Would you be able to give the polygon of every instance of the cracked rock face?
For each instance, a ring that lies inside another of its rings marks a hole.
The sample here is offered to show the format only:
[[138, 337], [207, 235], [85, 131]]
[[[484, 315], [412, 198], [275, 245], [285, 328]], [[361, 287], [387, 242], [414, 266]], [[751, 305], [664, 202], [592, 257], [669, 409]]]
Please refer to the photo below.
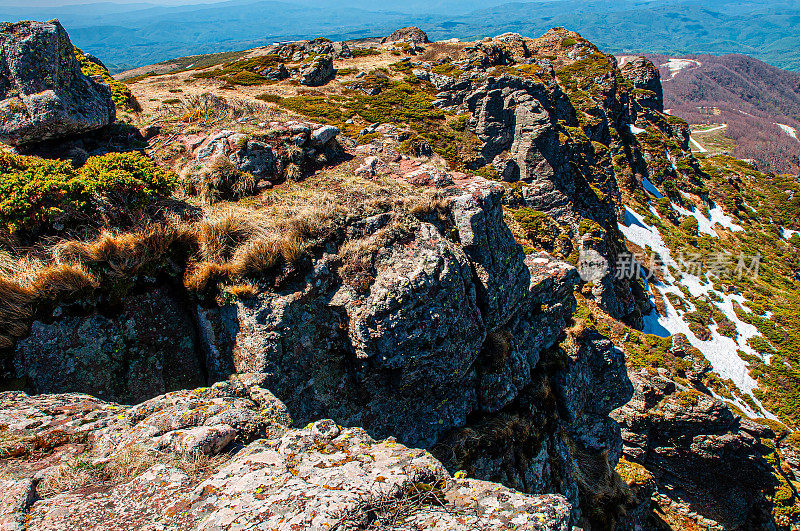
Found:
[[109, 86], [91, 80], [83, 75], [67, 33], [57, 20], [46, 22], [21, 22], [14, 24], [3, 23], [0, 27], [0, 52], [2, 56], [0, 71], [0, 141], [12, 145], [29, 144], [55, 138], [69, 137], [92, 131], [115, 121], [116, 113]]
[[114, 314], [91, 313], [87, 315], [61, 315], [49, 322], [35, 321], [29, 336], [18, 343], [13, 361], [17, 377], [26, 378], [31, 390], [38, 393], [84, 392], [119, 402], [136, 403], [168, 391], [193, 388], [206, 382], [205, 362], [198, 358], [192, 317], [186, 307], [165, 289], [153, 288], [149, 292], [126, 297], [121, 312]]
[[[143, 389], [133, 403], [170, 390], [165, 378], [198, 368], [199, 383], [175, 387], [183, 390], [230, 377], [206, 390], [173, 392], [103, 417], [91, 440], [101, 459], [111, 459], [124, 448], [144, 447], [163, 452], [215, 454], [259, 437], [280, 438], [291, 417], [299, 425], [330, 417], [336, 424], [364, 429], [344, 432], [380, 440], [393, 437], [403, 445], [429, 449], [452, 474], [461, 469], [479, 480], [498, 482], [529, 494], [559, 494], [556, 513], [567, 512], [566, 522], [577, 522], [581, 515], [579, 459], [589, 456], [611, 470], [620, 452], [619, 431], [607, 413], [627, 400], [629, 387], [621, 355], [603, 337], [581, 336], [569, 349], [563, 341], [576, 304], [573, 292], [579, 281], [578, 270], [543, 253], [525, 256], [502, 217], [504, 187], [486, 180], [458, 178], [440, 189], [444, 197], [441, 215], [429, 222], [398, 211], [349, 222], [341, 237], [375, 251], [372, 272], [361, 280], [347, 274], [340, 255], [322, 251], [305, 274], [278, 290], [264, 290], [254, 298], [200, 309], [156, 289], [141, 300], [132, 295], [119, 315], [76, 315], [68, 312], [36, 325], [34, 334], [17, 347], [17, 365], [40, 390], [97, 385], [99, 389], [119, 387], [121, 398], [130, 397], [133, 389]], [[115, 356], [135, 367], [143, 358], [158, 361], [151, 371], [92, 372], [92, 364], [77, 363], [84, 357], [94, 359], [105, 353], [113, 363]], [[182, 493], [186, 483], [178, 471], [162, 469], [155, 475], [139, 478], [125, 488], [148, 489], [159, 477]], [[378, 236], [388, 226], [404, 228], [400, 238], [389, 243]], [[50, 347], [43, 330], [60, 339]], [[187, 345], [171, 343], [175, 338], [192, 339]], [[46, 363], [63, 368], [52, 372], [43, 369]]]
[[775, 482], [769, 464], [763, 459], [766, 449], [760, 439], [775, 437], [770, 428], [736, 417], [722, 401], [700, 393], [673, 380], [666, 374], [644, 369], [630, 375], [635, 391], [631, 401], [612, 413], [612, 417], [621, 425], [625, 459], [645, 466], [656, 477], [658, 503], [670, 505], [685, 514], [693, 513], [698, 523], [705, 526], [716, 525], [726, 529], [755, 528], [768, 530], [771, 520], [768, 508], [764, 507], [764, 493], [770, 491]]

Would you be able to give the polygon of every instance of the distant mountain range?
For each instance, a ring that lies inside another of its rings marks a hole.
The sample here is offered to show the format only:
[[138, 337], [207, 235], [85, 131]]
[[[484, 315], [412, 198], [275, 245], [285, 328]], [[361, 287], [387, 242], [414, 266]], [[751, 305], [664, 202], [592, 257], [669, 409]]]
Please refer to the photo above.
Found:
[[800, 15], [800, 0], [707, 1], [693, 0], [557, 0], [505, 3], [500, 0], [433, 0], [429, 2], [388, 0], [379, 4], [362, 0], [279, 1], [231, 0], [226, 2], [161, 7], [146, 3], [117, 4], [108, 2], [50, 8], [17, 6], [0, 7], [0, 20], [60, 18], [76, 44], [106, 61], [116, 70], [153, 63], [177, 56], [248, 48], [275, 41], [306, 38], [325, 35], [336, 40], [383, 35], [397, 27], [411, 24], [420, 26], [436, 39], [455, 37], [473, 39], [510, 31], [536, 36], [555, 26], [564, 26], [579, 32], [608, 51], [619, 53], [631, 51], [675, 54], [698, 53], [744, 53], [781, 67], [800, 71], [800, 38], [796, 30]]
[[671, 114], [684, 118], [691, 124], [725, 124], [725, 128], [716, 133], [733, 141], [728, 150], [738, 158], [755, 160], [760, 169], [777, 173], [800, 173], [800, 142], [797, 137], [800, 130], [800, 74], [780, 69], [748, 56], [740, 55], [713, 56], [709, 55], [691, 55], [679, 57], [660, 55], [647, 55], [661, 69], [664, 94], [664, 104]]

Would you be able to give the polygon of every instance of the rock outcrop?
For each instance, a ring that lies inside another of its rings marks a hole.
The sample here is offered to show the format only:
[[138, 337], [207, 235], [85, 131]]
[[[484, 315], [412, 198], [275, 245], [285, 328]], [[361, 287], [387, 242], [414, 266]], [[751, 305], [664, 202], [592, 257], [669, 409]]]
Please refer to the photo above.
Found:
[[764, 494], [770, 495], [777, 484], [770, 466], [763, 456], [772, 452], [760, 442], [775, 437], [771, 429], [735, 416], [723, 402], [675, 381], [665, 373], [644, 369], [631, 375], [635, 390], [632, 400], [611, 415], [621, 424], [625, 459], [642, 465], [656, 477], [657, 493], [653, 496], [657, 504], [663, 506], [702, 527], [716, 526], [726, 529], [775, 529]]
[[294, 164], [305, 171], [327, 164], [339, 154], [339, 146], [336, 139], [340, 131], [336, 127], [304, 122], [273, 122], [261, 124], [267, 134], [247, 135], [228, 130], [216, 131], [200, 134], [182, 135], [180, 139], [186, 151], [203, 167], [208, 167], [216, 157], [224, 157], [240, 171], [252, 174], [258, 182], [262, 180], [272, 183], [284, 180], [287, 166]]
[[399, 29], [388, 36], [382, 39], [381, 43], [390, 43], [401, 42], [417, 44], [425, 44], [430, 42], [427, 35], [424, 31], [417, 27], [412, 26]]
[[[143, 525], [185, 529], [237, 529], [254, 526], [276, 529], [329, 528], [354, 529], [364, 525], [401, 521], [414, 528], [450, 530], [487, 529], [569, 531], [571, 506], [564, 497], [556, 495], [531, 496], [491, 483], [450, 475], [429, 452], [407, 448], [391, 439], [377, 442], [359, 428], [343, 428], [326, 419], [299, 429], [290, 429], [284, 406], [265, 390], [239, 382], [161, 396], [133, 408], [102, 402], [85, 395], [52, 395], [32, 398], [20, 393], [0, 393], [0, 420], [3, 424], [4, 451], [14, 450], [11, 440], [21, 441], [16, 456], [28, 455], [25, 464], [5, 461], [0, 500], [0, 521], [5, 529], [137, 528]], [[218, 471], [199, 476], [166, 463], [156, 463], [139, 472], [131, 468], [131, 449], [141, 455], [162, 448], [164, 461], [172, 453], [190, 453], [194, 450], [216, 454], [228, 449], [228, 460]], [[39, 497], [36, 492], [68, 468], [91, 459], [97, 472], [109, 465], [133, 477], [118, 480], [89, 477], [58, 495]]]
[[57, 20], [46, 22], [20, 22], [15, 24], [3, 23], [0, 27], [0, 49], [2, 56], [0, 71], [0, 141], [13, 145], [29, 144], [51, 139], [78, 135], [98, 129], [115, 121], [116, 112], [110, 89], [107, 85], [93, 81], [83, 75], [67, 33]]
[[[19, 343], [15, 356], [18, 377], [26, 378], [30, 390], [83, 389], [128, 401], [138, 401], [171, 389], [184, 389], [225, 378], [228, 373], [275, 394], [299, 426], [326, 417], [341, 425], [360, 428], [377, 440], [394, 437], [402, 444], [431, 450], [452, 473], [462, 469], [478, 479], [498, 482], [530, 494], [563, 494], [571, 523], [582, 517], [587, 462], [599, 463], [609, 475], [621, 450], [619, 432], [607, 413], [627, 401], [630, 392], [622, 356], [604, 337], [581, 334], [563, 343], [576, 304], [573, 291], [580, 280], [576, 269], [545, 254], [525, 255], [503, 220], [503, 186], [484, 179], [455, 174], [439, 189], [443, 196], [436, 213], [393, 211], [361, 219], [352, 216], [341, 230], [337, 246], [373, 253], [373, 267], [362, 269], [334, 247], [325, 247], [292, 282], [279, 289], [262, 289], [251, 298], [201, 308], [188, 297], [173, 303], [168, 294], [152, 291], [153, 301], [125, 300], [153, 314], [139, 315], [132, 306], [115, 317], [75, 307], [35, 324], [33, 335]], [[185, 396], [179, 392], [129, 410], [98, 442], [100, 448], [123, 447], [134, 442], [162, 450], [216, 452], [245, 433], [264, 433], [264, 420], [249, 405], [256, 397], [220, 398], [203, 393]], [[330, 141], [335, 131], [318, 129], [308, 142]], [[593, 475], [591, 488], [603, 490], [610, 477]], [[100, 379], [90, 370], [98, 357], [104, 360]], [[166, 380], [189, 374], [202, 377], [200, 382]], [[179, 411], [185, 407], [195, 412], [187, 419]], [[44, 365], [60, 368], [51, 374]]]
[[322, 55], [312, 60], [311, 63], [301, 69], [300, 76], [300, 84], [313, 87], [318, 87], [326, 84], [335, 77], [335, 71], [333, 65], [333, 59], [331, 55]]
[[[127, 295], [120, 310], [102, 313], [98, 312], [72, 314], [59, 308], [50, 321], [34, 321], [29, 336], [18, 343], [13, 362], [17, 377], [27, 380], [29, 391], [37, 393], [83, 392], [114, 401], [137, 403], [165, 392], [196, 387], [207, 382], [206, 363], [196, 355], [198, 346], [191, 314], [188, 307], [167, 290], [150, 286], [150, 292]], [[216, 380], [223, 375], [213, 374]]]
[[[435, 105], [458, 114], [469, 114], [466, 125], [481, 141], [468, 165], [474, 168], [492, 168], [503, 181], [519, 183], [525, 206], [545, 214], [555, 221], [582, 256], [601, 257], [600, 266], [589, 278], [595, 300], [611, 315], [636, 327], [641, 327], [641, 316], [649, 311], [649, 304], [637, 279], [627, 277], [617, 271], [617, 264], [624, 262], [628, 253], [617, 227], [622, 215], [620, 190], [610, 158], [595, 146], [604, 145], [625, 155], [625, 136], [615, 138], [616, 132], [627, 130], [637, 119], [656, 120], [651, 114], [659, 111], [640, 102], [632, 95], [651, 91], [635, 88], [631, 93], [618, 82], [628, 75], [643, 87], [660, 86], [657, 69], [655, 78], [649, 78], [649, 66], [633, 64], [621, 73], [613, 57], [606, 56], [579, 36], [563, 30], [553, 30], [540, 39], [527, 39], [515, 34], [508, 34], [464, 47], [452, 65], [460, 75], [442, 75], [421, 62], [411, 62], [415, 75], [434, 84], [439, 91]], [[559, 46], [569, 38], [577, 43], [565, 59], [566, 66], [557, 73], [550, 61], [537, 57], [534, 52], [546, 46]], [[594, 101], [577, 107], [562, 87], [572, 83], [590, 83]], [[597, 78], [582, 80], [583, 69], [569, 70], [570, 65], [584, 65]], [[590, 122], [577, 137], [571, 138], [572, 133], [586, 122]], [[567, 81], [567, 75], [574, 75], [577, 79]]]
[[643, 57], [637, 57], [625, 63], [621, 68], [622, 75], [633, 83], [635, 89], [634, 96], [642, 106], [659, 112], [663, 112], [663, 89], [661, 83], [660, 70], [650, 61]]

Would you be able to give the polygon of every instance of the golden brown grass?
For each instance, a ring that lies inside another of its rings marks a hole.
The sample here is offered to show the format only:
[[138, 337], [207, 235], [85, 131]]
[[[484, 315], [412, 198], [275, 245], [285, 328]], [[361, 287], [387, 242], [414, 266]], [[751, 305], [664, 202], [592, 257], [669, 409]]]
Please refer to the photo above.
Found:
[[195, 480], [201, 479], [217, 471], [230, 457], [224, 454], [209, 457], [199, 452], [191, 454], [178, 454], [170, 452], [161, 452], [134, 445], [125, 448], [115, 454], [109, 460], [93, 463], [90, 454], [81, 455], [59, 466], [44, 476], [37, 486], [37, 492], [42, 498], [88, 486], [104, 484], [117, 484], [129, 481], [145, 472], [154, 465], [165, 464], [182, 470]]
[[192, 244], [195, 236], [183, 226], [175, 223], [164, 223], [133, 233], [113, 234], [109, 232], [104, 232], [94, 240], [86, 241], [64, 241], [55, 245], [52, 251], [53, 259], [60, 264], [84, 264], [91, 267], [101, 265], [117, 276], [128, 276], [161, 259], [166, 252], [177, 243]]
[[0, 459], [5, 459], [17, 457], [30, 453], [36, 447], [35, 438], [16, 433], [4, 429], [0, 431]]
[[[214, 296], [224, 292], [246, 299], [259, 289], [279, 282], [300, 263], [330, 243], [340, 247], [346, 263], [345, 273], [352, 273], [363, 289], [369, 286], [375, 253], [381, 248], [412, 232], [421, 219], [438, 222], [445, 218], [444, 204], [439, 198], [411, 193], [393, 180], [363, 179], [342, 173], [314, 175], [301, 183], [287, 183], [262, 195], [258, 202], [238, 203], [206, 207], [204, 218], [191, 222], [170, 219], [144, 226], [139, 230], [125, 233], [106, 231], [91, 239], [63, 241], [37, 252], [36, 259], [24, 254], [9, 258], [0, 269], [0, 349], [11, 348], [16, 338], [25, 336], [36, 313], [61, 302], [127, 285], [117, 280], [157, 272], [168, 265], [169, 272], [179, 268], [186, 290]], [[392, 211], [397, 213], [392, 223], [378, 234], [356, 242], [347, 243], [343, 230], [349, 219]], [[263, 285], [257, 281], [265, 277], [272, 280]], [[228, 286], [250, 286], [233, 290]]]

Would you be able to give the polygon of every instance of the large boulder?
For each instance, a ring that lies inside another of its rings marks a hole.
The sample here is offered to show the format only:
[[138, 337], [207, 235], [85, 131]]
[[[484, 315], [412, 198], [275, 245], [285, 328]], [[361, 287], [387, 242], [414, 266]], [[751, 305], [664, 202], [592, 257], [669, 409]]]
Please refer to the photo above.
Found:
[[407, 42], [406, 43], [422, 44], [429, 43], [428, 35], [424, 31], [417, 27], [406, 27], [396, 30], [390, 35], [382, 39], [381, 43]]
[[96, 82], [83, 75], [66, 31], [56, 19], [48, 22], [25, 21], [14, 24], [4, 23], [0, 26], [0, 52], [2, 56], [0, 63], [0, 141], [13, 145], [30, 144], [50, 139], [74, 136], [98, 129], [113, 122], [117, 117], [109, 86]]
[[300, 84], [313, 87], [325, 85], [335, 77], [335, 70], [333, 64], [333, 58], [330, 54], [320, 56], [314, 59], [306, 66], [301, 71], [301, 77]]

